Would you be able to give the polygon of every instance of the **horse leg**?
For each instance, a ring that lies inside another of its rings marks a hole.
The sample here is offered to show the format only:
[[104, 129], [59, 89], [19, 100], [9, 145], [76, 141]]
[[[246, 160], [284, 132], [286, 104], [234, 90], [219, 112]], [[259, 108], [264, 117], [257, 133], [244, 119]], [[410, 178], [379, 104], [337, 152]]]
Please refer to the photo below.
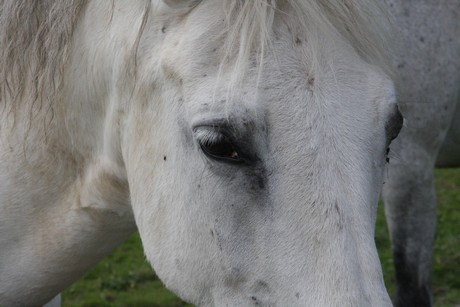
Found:
[[392, 243], [397, 285], [395, 301], [395, 306], [432, 306], [431, 287], [432, 254], [436, 224], [436, 203], [433, 179], [433, 161], [418, 161], [421, 163], [411, 164], [399, 164], [389, 169], [389, 178], [386, 182], [383, 189], [383, 195], [385, 203], [385, 210]]

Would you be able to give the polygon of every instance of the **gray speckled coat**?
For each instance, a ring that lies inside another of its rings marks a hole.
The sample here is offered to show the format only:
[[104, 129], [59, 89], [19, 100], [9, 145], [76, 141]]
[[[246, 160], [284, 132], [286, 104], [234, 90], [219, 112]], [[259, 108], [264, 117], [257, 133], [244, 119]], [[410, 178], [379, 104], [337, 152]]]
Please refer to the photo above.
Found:
[[396, 81], [400, 109], [405, 118], [405, 123], [400, 135], [391, 146], [391, 159], [383, 192], [386, 213], [391, 235], [396, 269], [397, 291], [394, 303], [398, 306], [432, 306], [431, 285], [431, 270], [432, 254], [436, 222], [436, 204], [433, 180], [433, 170], [435, 166], [446, 167], [460, 167], [460, 0], [386, 0], [402, 34], [402, 38], [394, 64], [397, 72]]

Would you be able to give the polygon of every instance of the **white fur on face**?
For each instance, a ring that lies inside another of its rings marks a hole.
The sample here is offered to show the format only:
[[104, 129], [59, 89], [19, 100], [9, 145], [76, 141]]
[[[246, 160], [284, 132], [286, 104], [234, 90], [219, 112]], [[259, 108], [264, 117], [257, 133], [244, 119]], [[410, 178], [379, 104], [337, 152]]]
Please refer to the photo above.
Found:
[[[379, 70], [357, 57], [357, 51], [370, 62], [378, 62], [379, 53], [366, 37], [376, 25], [362, 20], [356, 8], [370, 1], [354, 0], [342, 7], [337, 1], [270, 1], [278, 10], [266, 6], [267, 1], [235, 1], [204, 1], [192, 8], [179, 1], [119, 1], [107, 2], [74, 0], [67, 8], [67, 2], [40, 2], [38, 11], [29, 10], [24, 1], [2, 3], [1, 23], [8, 25], [0, 38], [3, 43], [0, 78], [8, 112], [2, 113], [0, 153], [0, 225], [9, 235], [1, 237], [1, 258], [0, 299], [13, 305], [45, 303], [128, 236], [134, 229], [133, 213], [148, 258], [166, 285], [185, 299], [200, 305], [389, 305], [373, 241], [375, 206], [381, 180], [386, 143], [385, 128], [394, 106], [392, 85]], [[20, 26], [14, 16], [31, 21], [39, 20], [41, 27]], [[229, 160], [218, 156], [228, 151], [217, 143], [223, 140], [230, 142]], [[203, 142], [213, 148], [205, 155]], [[23, 39], [11, 41], [19, 30]], [[12, 130], [14, 118], [22, 124]], [[39, 111], [36, 118], [30, 118], [31, 111]], [[22, 46], [26, 53], [17, 55]], [[36, 60], [43, 53], [50, 55]], [[53, 112], [44, 112], [49, 105]]]
[[[265, 305], [391, 305], [384, 286], [373, 238], [376, 205], [382, 179], [386, 141], [385, 126], [394, 109], [393, 85], [381, 72], [360, 59], [350, 46], [333, 34], [321, 36], [316, 47], [320, 52], [314, 60], [307, 41], [297, 30], [294, 23], [281, 15], [275, 19], [273, 47], [266, 56], [262, 74], [250, 69], [240, 87], [227, 91], [233, 76], [220, 66], [221, 47], [218, 35], [224, 30], [217, 4], [201, 3], [185, 19], [169, 20], [166, 29], [160, 20], [147, 25], [146, 33], [161, 28], [165, 33], [154, 43], [141, 42], [140, 59], [146, 59], [149, 52], [158, 51], [161, 57], [143, 60], [139, 81], [141, 90], [131, 104], [122, 146], [126, 164], [133, 208], [147, 257], [164, 283], [185, 299], [199, 305], [248, 305], [254, 303]], [[205, 155], [198, 143], [204, 132], [199, 128], [214, 129], [213, 142], [222, 133], [229, 137], [245, 160], [242, 164], [227, 163]], [[309, 69], [313, 60], [319, 65], [313, 72]]]

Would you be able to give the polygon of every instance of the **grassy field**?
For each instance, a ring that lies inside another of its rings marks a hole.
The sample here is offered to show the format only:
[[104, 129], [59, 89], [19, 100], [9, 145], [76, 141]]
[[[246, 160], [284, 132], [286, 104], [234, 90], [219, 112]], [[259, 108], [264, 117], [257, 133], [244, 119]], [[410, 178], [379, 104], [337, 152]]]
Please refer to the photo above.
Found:
[[[438, 307], [456, 307], [460, 306], [460, 203], [460, 169], [441, 169], [436, 171], [436, 185], [438, 205], [437, 216], [438, 222], [434, 255], [433, 284], [434, 304]], [[394, 271], [389, 239], [383, 211], [383, 206], [380, 204], [376, 228], [376, 240], [384, 273], [385, 283], [390, 294], [394, 292]]]
[[[189, 306], [164, 288], [147, 263], [144, 258], [138, 235], [135, 234], [111, 255], [96, 266], [82, 278], [65, 291], [63, 292], [62, 305], [67, 306], [128, 306], [132, 307], [139, 306]], [[438, 197], [438, 222], [437, 239], [434, 258], [433, 287], [436, 307], [453, 306], [460, 306], [460, 169], [455, 170], [436, 170], [436, 182]], [[392, 294], [394, 286], [394, 272], [388, 236], [383, 214], [382, 206], [380, 206], [376, 230], [376, 242], [378, 246], [388, 290]]]

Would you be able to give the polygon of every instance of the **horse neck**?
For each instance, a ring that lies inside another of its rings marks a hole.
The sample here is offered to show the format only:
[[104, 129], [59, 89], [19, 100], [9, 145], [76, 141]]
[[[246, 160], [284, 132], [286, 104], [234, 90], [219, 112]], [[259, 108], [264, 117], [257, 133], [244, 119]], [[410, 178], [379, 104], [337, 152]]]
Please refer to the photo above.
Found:
[[[126, 58], [125, 46], [131, 46], [129, 41], [113, 41], [110, 31], [116, 31], [123, 27], [130, 29], [126, 24], [116, 27], [115, 19], [110, 22], [111, 2], [90, 1], [82, 14], [75, 31], [59, 92], [49, 108], [43, 107], [38, 115], [30, 117], [31, 110], [26, 103], [17, 113], [15, 128], [7, 130], [5, 121], [0, 121], [0, 221], [3, 228], [9, 230], [6, 236], [0, 237], [0, 256], [4, 280], [0, 278], [0, 297], [7, 302], [28, 293], [23, 305], [38, 305], [47, 301], [72, 282], [129, 236], [136, 229], [129, 200], [129, 190], [119, 144], [121, 124], [122, 103], [129, 94], [119, 95], [125, 88], [121, 85], [123, 73], [122, 64]], [[135, 36], [134, 33], [126, 33], [126, 37]], [[46, 289], [36, 286], [46, 284]], [[52, 120], [46, 115], [53, 113]]]
[[[122, 12], [119, 17], [111, 3], [102, 4], [98, 1], [90, 1], [75, 31], [72, 44], [73, 48], [64, 75], [64, 87], [61, 100], [57, 107], [61, 115], [56, 126], [66, 132], [69, 141], [66, 145], [80, 164], [79, 168], [84, 170], [82, 178], [83, 188], [87, 187], [87, 191], [82, 191], [82, 195], [88, 194], [88, 202], [115, 210], [121, 210], [120, 214], [130, 213], [128, 187], [120, 143], [120, 132], [123, 127], [123, 114], [132, 94], [135, 77], [132, 72], [133, 62], [132, 50], [137, 38], [137, 32], [132, 25], [139, 21], [144, 9], [143, 4], [127, 3], [122, 4], [132, 10], [131, 20]], [[108, 200], [100, 199], [95, 203], [93, 195], [108, 197]], [[113, 198], [118, 195], [119, 200]]]

